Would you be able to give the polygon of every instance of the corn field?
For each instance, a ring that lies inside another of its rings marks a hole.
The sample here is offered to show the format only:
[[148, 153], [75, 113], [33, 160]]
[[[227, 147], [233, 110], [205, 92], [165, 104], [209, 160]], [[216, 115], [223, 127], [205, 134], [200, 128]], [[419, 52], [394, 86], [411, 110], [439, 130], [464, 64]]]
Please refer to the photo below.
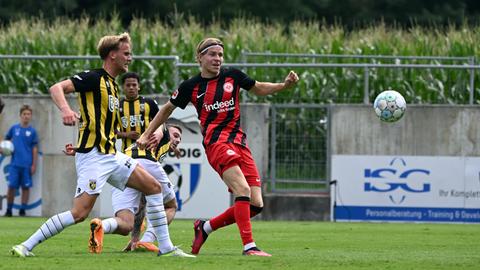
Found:
[[[40, 19], [21, 19], [0, 28], [0, 55], [96, 55], [96, 44], [101, 36], [128, 31], [132, 37], [134, 55], [177, 55], [182, 63], [193, 63], [196, 44], [206, 36], [220, 37], [225, 45], [225, 63], [238, 63], [245, 60], [249, 63], [393, 63], [389, 60], [348, 58], [342, 59], [299, 57], [294, 58], [261, 56], [244, 59], [241, 51], [285, 53], [340, 54], [416, 56], [476, 56], [480, 45], [480, 27], [466, 26], [462, 28], [428, 29], [419, 27], [407, 29], [387, 27], [381, 24], [349, 32], [340, 26], [328, 26], [318, 22], [295, 22], [288, 25], [260, 23], [254, 20], [239, 18], [226, 25], [217, 22], [205, 27], [192, 18], [177, 17], [169, 24], [158, 21], [147, 21], [143, 19], [134, 19], [127, 30], [122, 27], [119, 19], [93, 21], [86, 17], [75, 20], [60, 18], [51, 23]], [[469, 97], [469, 70], [439, 69], [380, 69], [371, 68], [369, 76], [370, 100], [383, 90], [390, 88], [402, 92], [408, 103], [455, 104], [467, 104]], [[359, 103], [363, 101], [364, 74], [363, 69], [347, 68], [296, 68], [301, 80], [297, 88], [268, 97], [260, 98], [249, 96], [249, 101], [288, 103]], [[101, 66], [101, 60], [35, 60], [1, 59], [0, 64], [0, 93], [19, 93], [44, 94], [52, 84], [83, 70]], [[159, 60], [136, 60], [129, 69], [140, 74], [143, 92], [168, 95], [176, 86], [173, 61]], [[282, 81], [290, 68], [244, 68], [246, 72], [257, 81]], [[180, 68], [179, 79], [185, 79], [198, 72], [198, 68]], [[429, 60], [406, 60], [401, 63], [419, 64], [438, 64], [441, 62]], [[480, 87], [475, 87], [475, 104], [480, 103]], [[466, 62], [442, 61], [441, 64], [469, 64]], [[476, 86], [480, 84], [477, 70], [475, 76]]]

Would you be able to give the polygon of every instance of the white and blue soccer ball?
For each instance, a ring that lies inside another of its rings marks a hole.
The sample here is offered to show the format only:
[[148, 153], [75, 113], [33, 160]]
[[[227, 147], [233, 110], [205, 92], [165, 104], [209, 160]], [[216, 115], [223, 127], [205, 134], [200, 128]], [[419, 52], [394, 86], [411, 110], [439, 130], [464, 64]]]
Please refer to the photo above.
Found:
[[388, 90], [380, 93], [376, 98], [373, 105], [376, 114], [382, 121], [389, 122], [395, 122], [402, 118], [406, 110], [406, 103], [404, 98], [401, 94], [396, 91], [392, 90]]
[[6, 156], [10, 156], [14, 151], [14, 147], [13, 143], [9, 140], [4, 140], [0, 142], [0, 147], [2, 154], [2, 155]]

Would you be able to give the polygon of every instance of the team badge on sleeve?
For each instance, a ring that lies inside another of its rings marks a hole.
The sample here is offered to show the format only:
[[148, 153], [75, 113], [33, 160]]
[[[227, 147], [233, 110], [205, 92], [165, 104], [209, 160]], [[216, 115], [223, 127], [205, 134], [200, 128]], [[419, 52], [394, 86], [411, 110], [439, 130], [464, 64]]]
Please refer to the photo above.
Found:
[[172, 94], [171, 98], [174, 99], [177, 97], [179, 92], [177, 88]]

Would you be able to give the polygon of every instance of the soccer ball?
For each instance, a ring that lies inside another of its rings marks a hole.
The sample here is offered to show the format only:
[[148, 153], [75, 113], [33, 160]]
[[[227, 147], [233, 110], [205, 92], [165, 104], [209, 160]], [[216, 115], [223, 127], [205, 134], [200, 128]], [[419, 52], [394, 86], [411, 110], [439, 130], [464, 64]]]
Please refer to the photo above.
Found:
[[376, 114], [382, 121], [389, 122], [395, 122], [402, 118], [405, 112], [406, 108], [406, 103], [404, 97], [399, 93], [393, 90], [388, 90], [380, 93], [376, 98], [373, 105]]
[[0, 148], [4, 156], [8, 156], [12, 154], [14, 151], [14, 146], [12, 142], [8, 140], [4, 140], [0, 142]]

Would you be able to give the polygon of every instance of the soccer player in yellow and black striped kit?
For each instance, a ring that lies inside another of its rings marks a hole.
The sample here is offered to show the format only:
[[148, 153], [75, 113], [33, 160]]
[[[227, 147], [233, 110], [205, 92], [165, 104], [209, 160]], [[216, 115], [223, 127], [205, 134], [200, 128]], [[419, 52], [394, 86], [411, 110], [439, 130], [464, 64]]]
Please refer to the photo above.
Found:
[[[148, 171], [162, 186], [162, 190], [166, 215], [169, 225], [176, 212], [177, 207], [175, 193], [172, 185], [160, 163], [170, 150], [175, 150], [181, 140], [182, 129], [177, 126], [163, 126], [157, 131], [155, 135], [159, 141], [158, 146], [153, 150], [142, 150], [135, 147], [135, 141], [147, 127], [158, 111], [158, 105], [153, 99], [147, 98], [139, 95], [140, 87], [140, 79], [137, 73], [130, 72], [123, 75], [121, 80], [125, 96], [121, 99], [119, 108], [121, 123], [121, 128], [116, 135], [122, 139], [122, 152], [138, 161], [140, 165]], [[112, 198], [113, 208], [116, 216], [120, 217], [128, 222], [130, 229], [134, 222], [134, 215], [137, 214], [137, 220], [136, 225], [142, 225], [137, 221], [142, 221], [144, 214], [143, 207], [138, 208], [142, 194], [138, 191], [131, 188], [126, 188], [123, 192], [115, 187], [112, 192]], [[159, 251], [153, 244], [155, 237], [155, 233], [149, 220], [147, 231], [142, 239], [139, 243], [139, 226], [136, 226], [136, 230], [132, 231], [132, 240], [126, 248], [126, 250], [131, 250], [137, 247], [145, 248], [152, 251]], [[126, 230], [125, 235], [130, 232]]]
[[[118, 87], [115, 81], [117, 76], [128, 71], [128, 66], [132, 60], [131, 38], [127, 32], [119, 35], [105, 36], [100, 39], [97, 48], [99, 55], [103, 61], [102, 68], [83, 72], [55, 84], [50, 89], [51, 97], [61, 112], [62, 121], [65, 125], [72, 126], [79, 122], [79, 137], [75, 157], [75, 163], [77, 174], [77, 185], [72, 209], [51, 217], [33, 234], [26, 241], [12, 247], [11, 254], [23, 257], [33, 256], [32, 249], [39, 244], [63, 231], [67, 227], [80, 222], [86, 218], [93, 208], [97, 198], [106, 182], [122, 190], [128, 186], [138, 190], [146, 195], [147, 207], [147, 215], [151, 220], [155, 220], [154, 228], [157, 236], [166, 235], [170, 244], [168, 249], [160, 249], [159, 255], [167, 254], [179, 256], [179, 250], [170, 242], [163, 201], [161, 185], [142, 166], [137, 166], [138, 162], [122, 153], [115, 150], [115, 131], [119, 123], [119, 110]], [[103, 232], [118, 232], [125, 224], [119, 217], [107, 219], [105, 223], [98, 219], [93, 219], [90, 224], [89, 250], [93, 253], [101, 253], [103, 245]], [[80, 115], [72, 110], [64, 95], [77, 91], [80, 110]]]

